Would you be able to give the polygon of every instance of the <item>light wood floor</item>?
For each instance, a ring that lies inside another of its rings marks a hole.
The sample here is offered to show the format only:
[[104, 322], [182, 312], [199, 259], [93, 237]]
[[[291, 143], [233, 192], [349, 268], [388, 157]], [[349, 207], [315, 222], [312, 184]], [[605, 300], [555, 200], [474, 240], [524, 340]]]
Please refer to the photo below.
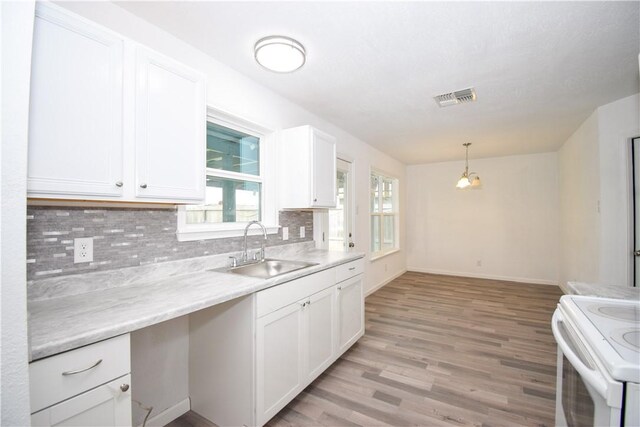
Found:
[[[550, 318], [561, 293], [558, 287], [415, 273], [406, 273], [366, 299], [366, 333], [359, 341], [293, 401], [270, 421], [269, 427], [322, 425], [331, 426], [410, 426], [470, 425], [481, 426], [550, 426], [554, 424], [556, 347], [550, 328]], [[189, 413], [170, 424], [171, 427], [209, 426], [198, 414]]]

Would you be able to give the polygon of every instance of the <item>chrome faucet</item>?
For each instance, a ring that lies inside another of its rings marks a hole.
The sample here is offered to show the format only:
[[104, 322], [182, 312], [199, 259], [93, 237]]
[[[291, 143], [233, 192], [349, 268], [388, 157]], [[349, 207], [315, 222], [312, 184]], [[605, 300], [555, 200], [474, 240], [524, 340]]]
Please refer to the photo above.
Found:
[[247, 236], [248, 230], [251, 226], [255, 224], [261, 227], [263, 232], [264, 238], [261, 245], [260, 261], [264, 260], [265, 254], [265, 243], [267, 240], [267, 232], [265, 226], [258, 221], [251, 221], [246, 225], [244, 232], [244, 241], [242, 259], [243, 262], [247, 262], [248, 258], [247, 249]]

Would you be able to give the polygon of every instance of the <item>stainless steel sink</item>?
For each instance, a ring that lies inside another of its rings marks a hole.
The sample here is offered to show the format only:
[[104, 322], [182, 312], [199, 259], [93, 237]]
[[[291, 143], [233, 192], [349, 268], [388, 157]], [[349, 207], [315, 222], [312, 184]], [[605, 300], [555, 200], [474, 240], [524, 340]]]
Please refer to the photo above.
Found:
[[230, 268], [226, 270], [227, 272], [237, 274], [266, 279], [294, 271], [317, 265], [317, 263], [312, 263], [297, 261], [270, 259], [265, 259], [265, 260], [258, 262]]

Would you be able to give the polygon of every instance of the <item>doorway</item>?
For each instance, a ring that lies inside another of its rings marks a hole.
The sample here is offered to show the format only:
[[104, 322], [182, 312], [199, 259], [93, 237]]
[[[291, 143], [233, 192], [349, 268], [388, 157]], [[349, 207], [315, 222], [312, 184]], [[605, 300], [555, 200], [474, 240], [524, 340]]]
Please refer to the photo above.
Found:
[[328, 210], [328, 249], [332, 251], [342, 251], [347, 252], [355, 246], [353, 238], [352, 219], [351, 211], [352, 207], [352, 182], [353, 178], [352, 167], [352, 162], [338, 158], [336, 165], [337, 174], [336, 179], [336, 189], [337, 199], [336, 208]]
[[631, 190], [632, 201], [633, 223], [633, 287], [640, 287], [640, 137], [636, 137], [631, 140], [632, 192]]

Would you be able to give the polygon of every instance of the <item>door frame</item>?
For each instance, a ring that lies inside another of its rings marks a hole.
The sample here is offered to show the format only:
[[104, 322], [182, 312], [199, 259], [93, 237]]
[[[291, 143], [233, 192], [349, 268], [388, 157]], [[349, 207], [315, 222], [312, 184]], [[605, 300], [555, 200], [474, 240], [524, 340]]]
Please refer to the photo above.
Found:
[[636, 227], [640, 226], [640, 218], [636, 218], [636, 204], [640, 203], [640, 200], [636, 200], [635, 193], [636, 186], [640, 186], [640, 182], [636, 182], [635, 177], [636, 168], [640, 168], [640, 164], [635, 164], [634, 157], [636, 147], [634, 147], [634, 141], [637, 141], [637, 149], [640, 150], [640, 132], [637, 132], [638, 136], [627, 138], [628, 144], [628, 177], [629, 188], [628, 195], [630, 216], [629, 221], [629, 250], [631, 259], [628, 271], [631, 287], [636, 287], [636, 278], [640, 273], [636, 267], [636, 261], [634, 253], [640, 243], [636, 238]]
[[[355, 244], [356, 240], [355, 222], [356, 208], [356, 187], [355, 183], [356, 171], [356, 160], [351, 156], [338, 151], [335, 158], [351, 163], [350, 178], [348, 185], [349, 200], [345, 202], [345, 206], [348, 206], [349, 212], [349, 219], [351, 231], [351, 239]], [[328, 240], [327, 236], [328, 230], [328, 211], [313, 211], [314, 235], [314, 239], [316, 248], [321, 249], [328, 249]]]

